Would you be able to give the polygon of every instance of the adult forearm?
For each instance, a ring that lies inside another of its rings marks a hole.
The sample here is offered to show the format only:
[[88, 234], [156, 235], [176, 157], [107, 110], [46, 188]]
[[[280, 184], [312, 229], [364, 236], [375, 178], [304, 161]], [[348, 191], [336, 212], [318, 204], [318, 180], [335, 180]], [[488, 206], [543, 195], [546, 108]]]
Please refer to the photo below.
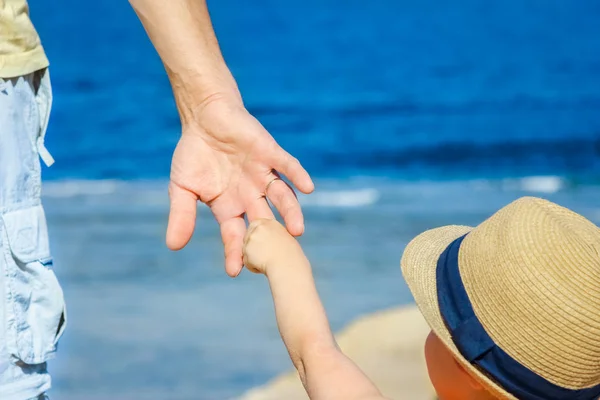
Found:
[[221, 96], [241, 100], [235, 81], [224, 61], [213, 28], [205, 0], [129, 0], [132, 5], [162, 60], [170, 79], [183, 122], [192, 118], [194, 109], [215, 97]]
[[271, 266], [267, 275], [273, 296], [278, 326], [291, 358], [303, 379], [305, 375], [304, 362], [312, 356], [322, 352], [328, 352], [336, 347], [335, 341], [327, 319], [326, 314], [317, 292], [309, 263], [306, 259], [298, 260], [289, 260], [293, 265]]

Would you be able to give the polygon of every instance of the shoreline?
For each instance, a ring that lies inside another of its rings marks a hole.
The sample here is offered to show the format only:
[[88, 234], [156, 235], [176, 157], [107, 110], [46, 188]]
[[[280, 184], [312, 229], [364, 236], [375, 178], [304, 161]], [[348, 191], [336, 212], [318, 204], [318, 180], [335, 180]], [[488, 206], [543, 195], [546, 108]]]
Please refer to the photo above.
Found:
[[[423, 349], [424, 342], [429, 332], [429, 328], [417, 308], [413, 305], [379, 311], [357, 318], [341, 330], [336, 336], [339, 346], [369, 377], [379, 388], [388, 399], [430, 400], [435, 398], [435, 393], [428, 379]], [[295, 400], [304, 400], [308, 398], [295, 370], [280, 374], [263, 385], [250, 389], [237, 400], [274, 400], [278, 399]]]

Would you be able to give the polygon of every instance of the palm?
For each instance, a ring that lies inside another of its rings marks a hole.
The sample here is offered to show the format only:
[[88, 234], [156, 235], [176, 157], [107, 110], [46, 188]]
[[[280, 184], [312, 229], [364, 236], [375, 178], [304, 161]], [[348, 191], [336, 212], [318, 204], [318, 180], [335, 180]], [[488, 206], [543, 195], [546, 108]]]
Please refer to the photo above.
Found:
[[[209, 110], [205, 110], [197, 120], [198, 124], [186, 128], [173, 156], [170, 187], [171, 209], [167, 234], [167, 245], [173, 249], [179, 249], [186, 245], [194, 230], [196, 215], [196, 201], [200, 200], [208, 205], [220, 225], [225, 250], [226, 270], [229, 275], [236, 276], [242, 268], [242, 243], [246, 229], [244, 214], [250, 221], [261, 218], [275, 218], [264, 196], [266, 187], [275, 177], [273, 169], [283, 173], [303, 192], [308, 193], [314, 188], [308, 175], [296, 160], [279, 147], [269, 133], [245, 110], [214, 106]], [[276, 181], [269, 188], [269, 198], [282, 215], [291, 234], [300, 235], [303, 231], [303, 217], [297, 200], [291, 189], [284, 182]]]

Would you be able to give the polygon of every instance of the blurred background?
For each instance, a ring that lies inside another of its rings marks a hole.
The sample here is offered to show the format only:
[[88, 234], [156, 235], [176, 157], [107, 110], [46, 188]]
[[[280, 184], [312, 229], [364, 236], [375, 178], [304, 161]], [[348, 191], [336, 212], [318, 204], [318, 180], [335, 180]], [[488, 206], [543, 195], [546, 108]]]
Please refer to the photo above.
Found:
[[[238, 82], [248, 108], [289, 152], [298, 157], [316, 180], [316, 193], [302, 198], [308, 228], [302, 242], [314, 264], [318, 285], [335, 330], [359, 315], [412, 301], [398, 268], [404, 245], [420, 231], [444, 224], [477, 224], [507, 202], [524, 195], [542, 196], [570, 207], [598, 223], [600, 214], [600, 3], [593, 1], [527, 0], [482, 1], [318, 0], [215, 0], [208, 3], [224, 55]], [[202, 206], [194, 239], [182, 252], [169, 252], [163, 242], [169, 203], [166, 190], [171, 155], [181, 130], [165, 71], [127, 1], [30, 0], [32, 16], [50, 58], [55, 100], [46, 144], [58, 162], [45, 172], [44, 196], [57, 274], [62, 281], [69, 308], [69, 328], [62, 341], [59, 357], [51, 363], [55, 399], [228, 399], [262, 383], [291, 365], [277, 332], [266, 280], [245, 272], [234, 281], [225, 275], [218, 226]]]

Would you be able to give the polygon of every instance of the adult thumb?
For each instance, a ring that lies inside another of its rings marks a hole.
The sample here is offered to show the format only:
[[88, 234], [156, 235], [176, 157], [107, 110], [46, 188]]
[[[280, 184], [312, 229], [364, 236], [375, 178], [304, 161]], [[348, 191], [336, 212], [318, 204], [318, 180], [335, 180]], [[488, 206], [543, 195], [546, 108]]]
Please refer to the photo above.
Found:
[[167, 247], [172, 250], [179, 250], [186, 246], [193, 234], [195, 226], [197, 210], [197, 196], [193, 193], [171, 182], [169, 187], [170, 205], [170, 210], [166, 238]]

